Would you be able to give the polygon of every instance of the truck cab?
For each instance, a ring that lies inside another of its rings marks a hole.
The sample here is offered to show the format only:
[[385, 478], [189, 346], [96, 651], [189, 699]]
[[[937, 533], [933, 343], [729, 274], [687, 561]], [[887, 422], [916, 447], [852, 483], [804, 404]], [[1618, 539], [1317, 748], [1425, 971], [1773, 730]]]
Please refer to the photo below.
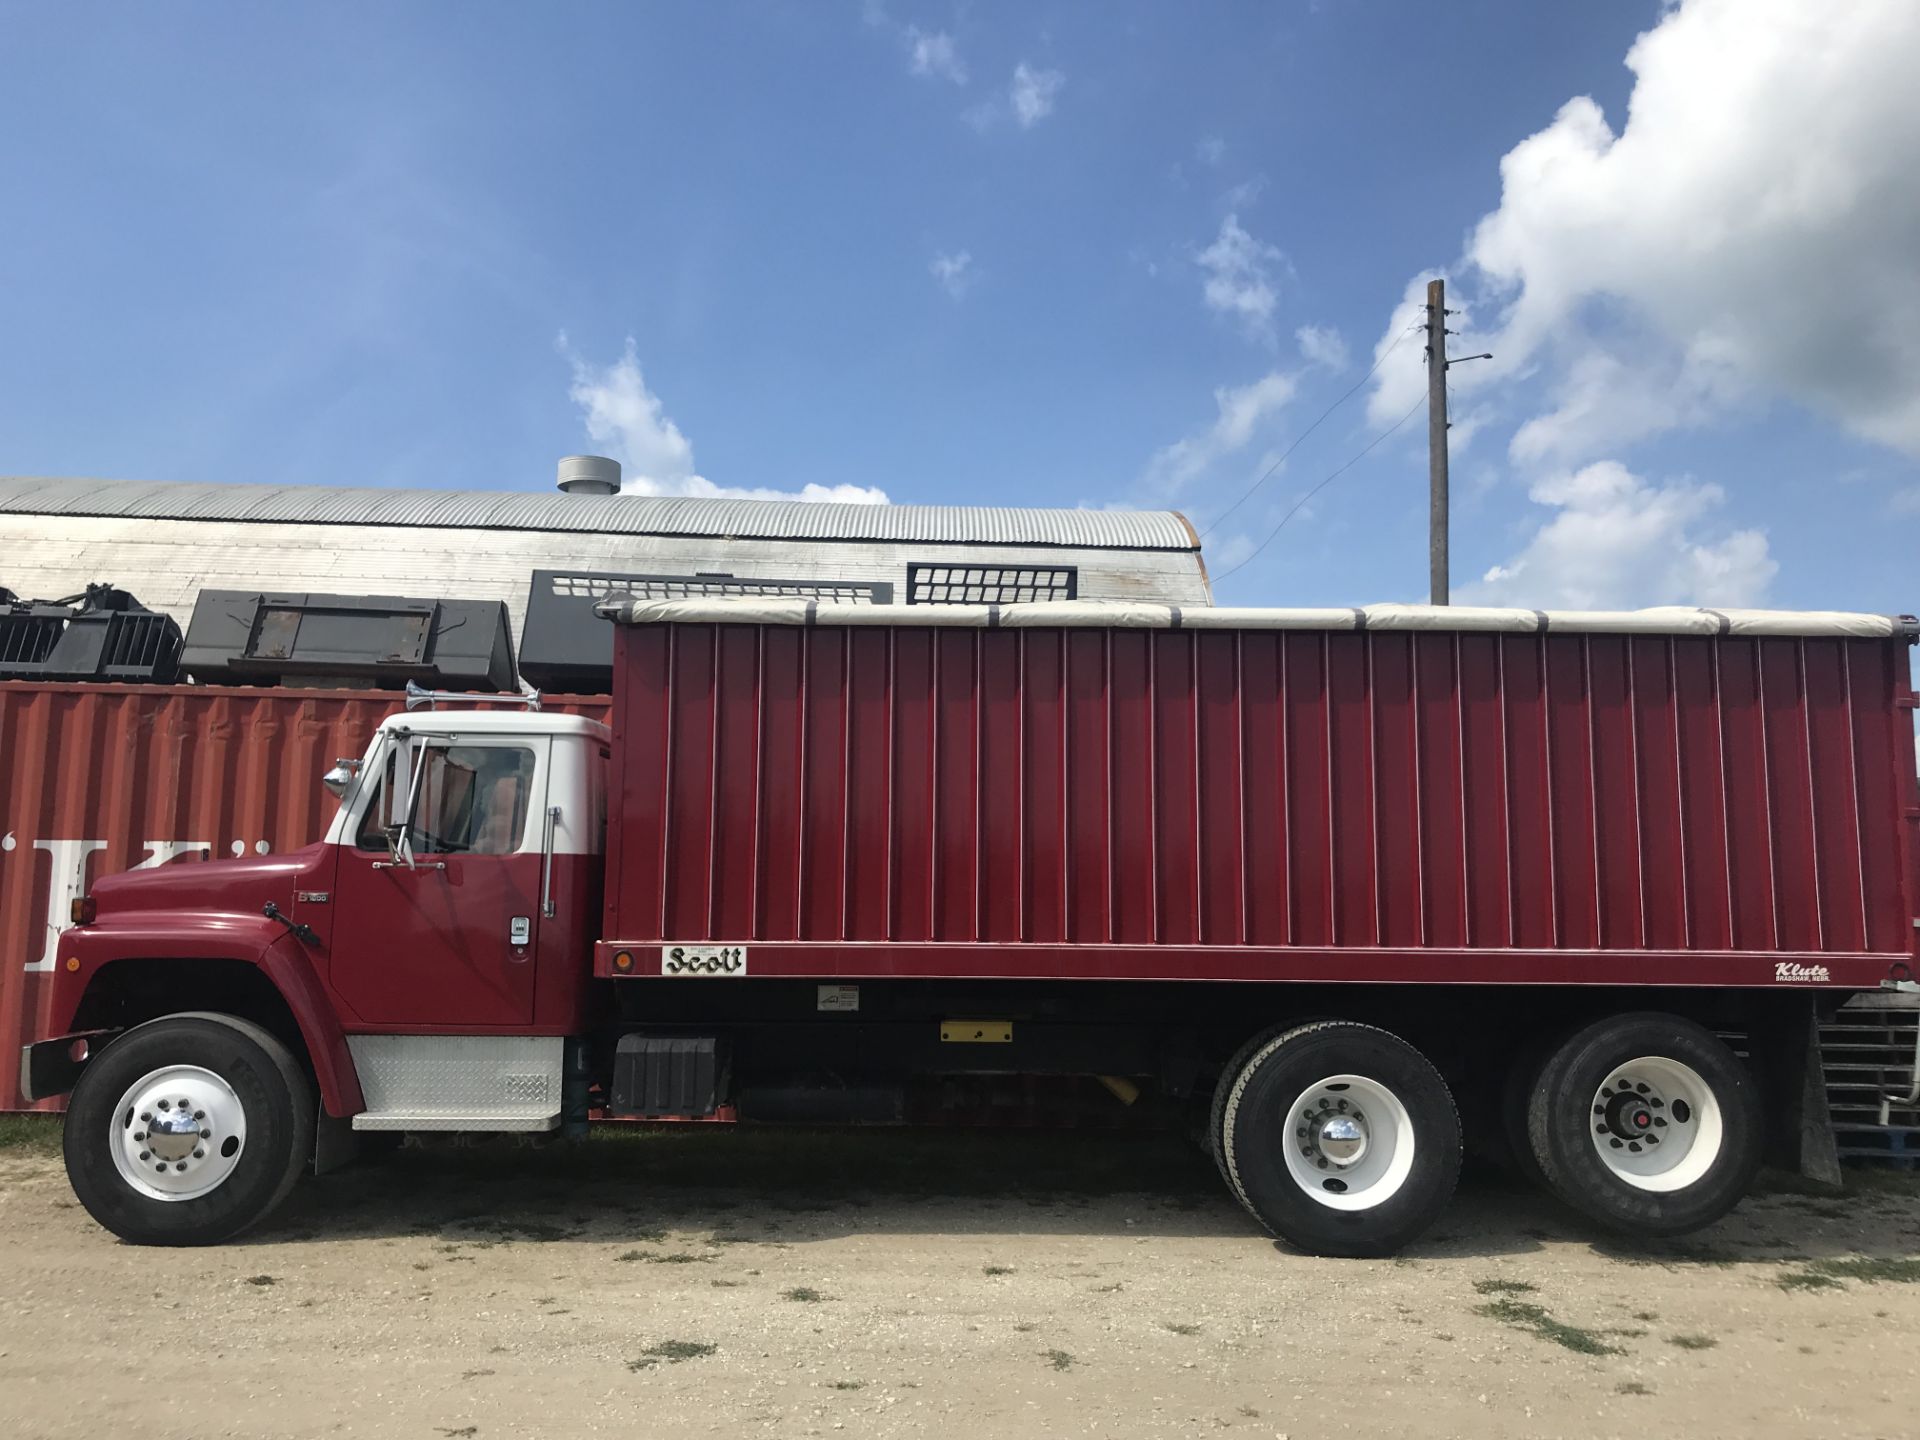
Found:
[[223, 1238], [312, 1158], [348, 1130], [549, 1130], [560, 1126], [565, 1039], [584, 1027], [601, 901], [609, 730], [591, 719], [532, 711], [433, 710], [395, 714], [380, 724], [363, 755], [337, 761], [325, 778], [341, 805], [320, 842], [280, 856], [174, 864], [105, 878], [75, 905], [50, 989], [54, 1038], [24, 1048], [20, 1080], [29, 1099], [71, 1092], [68, 1155], [83, 1201], [119, 1234], [171, 1244]]

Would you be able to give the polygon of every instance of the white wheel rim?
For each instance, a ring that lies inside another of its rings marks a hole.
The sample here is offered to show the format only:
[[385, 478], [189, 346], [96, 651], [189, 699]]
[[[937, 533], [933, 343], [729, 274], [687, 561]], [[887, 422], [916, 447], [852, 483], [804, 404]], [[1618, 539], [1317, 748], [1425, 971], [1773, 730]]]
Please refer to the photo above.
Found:
[[1590, 1139], [1603, 1164], [1615, 1177], [1640, 1190], [1668, 1194], [1698, 1182], [1709, 1170], [1721, 1154], [1724, 1137], [1722, 1110], [1710, 1086], [1694, 1068], [1669, 1057], [1645, 1056], [1619, 1064], [1595, 1092], [1587, 1119]]
[[1408, 1112], [1394, 1092], [1376, 1080], [1352, 1073], [1326, 1077], [1300, 1093], [1287, 1117], [1284, 1150], [1289, 1175], [1304, 1193], [1332, 1210], [1359, 1211], [1377, 1207], [1402, 1189], [1411, 1171], [1416, 1151], [1414, 1130]]
[[229, 1178], [245, 1153], [246, 1113], [236, 1093], [219, 1075], [200, 1067], [178, 1064], [147, 1073], [126, 1090], [110, 1120], [109, 1146], [121, 1178], [140, 1195], [163, 1201], [186, 1201], [211, 1193]]

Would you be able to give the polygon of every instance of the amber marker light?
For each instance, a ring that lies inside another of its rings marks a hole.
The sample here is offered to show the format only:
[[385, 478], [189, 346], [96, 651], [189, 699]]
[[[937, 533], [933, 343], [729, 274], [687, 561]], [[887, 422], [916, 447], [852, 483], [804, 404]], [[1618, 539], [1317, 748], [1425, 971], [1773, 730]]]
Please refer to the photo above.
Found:
[[613, 958], [613, 964], [615, 969], [623, 972], [632, 970], [633, 958], [630, 952], [623, 950], [616, 953]]

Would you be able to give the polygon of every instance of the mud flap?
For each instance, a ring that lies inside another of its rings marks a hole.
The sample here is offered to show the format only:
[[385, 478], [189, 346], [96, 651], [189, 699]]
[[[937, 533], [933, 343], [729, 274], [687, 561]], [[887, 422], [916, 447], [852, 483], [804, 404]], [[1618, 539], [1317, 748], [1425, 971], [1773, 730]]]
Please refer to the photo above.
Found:
[[1795, 996], [1756, 1023], [1751, 1033], [1751, 1058], [1762, 1079], [1767, 1105], [1776, 1122], [1769, 1126], [1765, 1163], [1838, 1191], [1843, 1185], [1834, 1126], [1826, 1090], [1819, 1032], [1818, 998], [1813, 995]]
[[314, 1132], [314, 1153], [312, 1159], [312, 1173], [317, 1177], [345, 1167], [360, 1156], [360, 1136], [353, 1128], [350, 1118], [335, 1117], [327, 1114], [323, 1102], [318, 1104]]

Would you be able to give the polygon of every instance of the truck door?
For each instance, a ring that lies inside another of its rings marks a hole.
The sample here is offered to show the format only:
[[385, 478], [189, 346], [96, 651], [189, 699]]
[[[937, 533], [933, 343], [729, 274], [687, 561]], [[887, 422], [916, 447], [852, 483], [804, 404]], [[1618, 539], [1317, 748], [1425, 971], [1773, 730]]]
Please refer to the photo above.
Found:
[[525, 1027], [533, 1017], [551, 738], [508, 735], [463, 737], [397, 736], [367, 793], [351, 843], [340, 851], [329, 976], [342, 1002], [367, 1027], [381, 1029]]

